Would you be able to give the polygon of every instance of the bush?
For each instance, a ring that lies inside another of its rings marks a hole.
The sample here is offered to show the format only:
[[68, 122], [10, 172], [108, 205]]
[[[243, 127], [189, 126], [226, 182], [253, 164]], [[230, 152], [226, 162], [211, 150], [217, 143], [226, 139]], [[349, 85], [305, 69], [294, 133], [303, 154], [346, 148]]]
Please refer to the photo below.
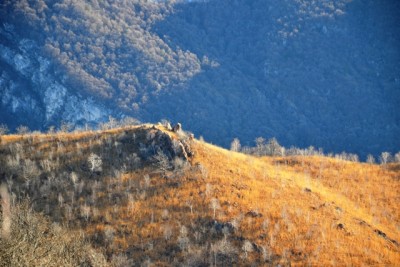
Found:
[[82, 236], [64, 229], [59, 224], [52, 224], [44, 217], [31, 211], [27, 203], [13, 207], [11, 215], [11, 229], [8, 237], [4, 236], [0, 237], [0, 265], [3, 266], [107, 266], [107, 263], [103, 255], [95, 251], [82, 237]]

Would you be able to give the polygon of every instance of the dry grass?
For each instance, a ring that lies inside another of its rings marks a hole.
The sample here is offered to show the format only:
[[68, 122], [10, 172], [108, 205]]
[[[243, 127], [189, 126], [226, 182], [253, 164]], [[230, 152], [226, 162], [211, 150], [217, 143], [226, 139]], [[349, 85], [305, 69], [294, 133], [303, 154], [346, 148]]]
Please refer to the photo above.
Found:
[[[360, 264], [375, 265], [382, 264], [395, 265], [400, 261], [399, 246], [399, 228], [400, 224], [399, 207], [400, 188], [399, 173], [380, 166], [346, 162], [323, 157], [271, 158], [254, 158], [226, 151], [207, 145], [200, 145], [198, 149], [200, 153], [197, 159], [209, 169], [210, 180], [218, 194], [225, 201], [234, 199], [240, 207], [236, 213], [245, 213], [250, 210], [255, 210], [264, 215], [262, 218], [252, 219], [252, 223], [242, 229], [244, 235], [249, 234], [251, 240], [257, 240], [261, 246], [265, 241], [256, 238], [262, 235], [271, 237], [266, 243], [273, 239], [272, 251], [277, 254], [286, 254], [296, 262], [296, 256], [299, 264], [331, 265]], [[235, 183], [241, 184], [240, 197], [235, 199], [232, 188]], [[262, 229], [266, 216], [270, 228]]]
[[[322, 157], [258, 158], [229, 151], [198, 141], [192, 141], [191, 145], [196, 154], [190, 166], [183, 172], [173, 172], [170, 179], [163, 179], [150, 162], [142, 162], [141, 167], [121, 169], [126, 156], [138, 151], [137, 144], [149, 142], [144, 135], [139, 134], [140, 126], [101, 132], [91, 132], [75, 134], [41, 135], [32, 137], [4, 136], [2, 147], [18, 142], [24, 145], [24, 157], [30, 157], [36, 162], [47, 158], [50, 154], [59, 161], [54, 173], [60, 174], [61, 180], [69, 179], [69, 175], [73, 170], [84, 183], [81, 194], [70, 181], [64, 181], [63, 191], [50, 193], [47, 199], [57, 199], [60, 192], [64, 198], [62, 204], [53, 204], [48, 215], [69, 224], [72, 229], [83, 229], [92, 240], [94, 246], [105, 248], [109, 261], [119, 254], [124, 254], [127, 258], [118, 259], [125, 263], [132, 259], [137, 263], [147, 264], [151, 262], [156, 266], [167, 266], [185, 264], [190, 266], [209, 265], [249, 265], [253, 263], [260, 265], [327, 266], [361, 265], [394, 266], [400, 262], [399, 234], [400, 222], [399, 210], [400, 186], [398, 165], [382, 166], [348, 162]], [[83, 166], [90, 152], [103, 156], [103, 172], [91, 175]], [[125, 143], [118, 149], [118, 144], [135, 133], [136, 143]], [[45, 211], [47, 202], [43, 200], [35, 208]], [[172, 133], [167, 133], [173, 138], [179, 138]], [[49, 174], [42, 174], [42, 179], [46, 179]], [[120, 170], [117, 174], [110, 169]]]
[[98, 266], [109, 266], [102, 254], [92, 248], [89, 243], [85, 241], [83, 233], [72, 231], [68, 231], [57, 224], [53, 224], [44, 217], [29, 210], [29, 205], [25, 202], [24, 204], [14, 206], [11, 216], [11, 229], [7, 236], [0, 237], [0, 266]]

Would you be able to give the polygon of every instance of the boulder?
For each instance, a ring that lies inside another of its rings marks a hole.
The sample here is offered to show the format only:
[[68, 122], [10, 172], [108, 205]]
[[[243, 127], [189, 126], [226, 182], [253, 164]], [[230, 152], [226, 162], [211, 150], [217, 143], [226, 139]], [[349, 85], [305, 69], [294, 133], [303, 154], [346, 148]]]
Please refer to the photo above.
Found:
[[173, 127], [172, 131], [173, 129], [173, 132], [177, 132], [176, 133], [181, 131], [182, 129], [182, 127], [180, 123], [178, 123]]
[[195, 140], [194, 139], [194, 134], [192, 133], [190, 134], [189, 135], [189, 141]]

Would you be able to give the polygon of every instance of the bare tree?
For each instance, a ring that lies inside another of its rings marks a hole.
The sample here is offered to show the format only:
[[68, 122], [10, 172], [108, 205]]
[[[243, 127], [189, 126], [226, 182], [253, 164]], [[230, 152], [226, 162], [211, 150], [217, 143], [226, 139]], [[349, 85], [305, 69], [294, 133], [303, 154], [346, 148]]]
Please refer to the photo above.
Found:
[[130, 117], [127, 117], [123, 118], [120, 122], [120, 124], [123, 126], [131, 126], [140, 124], [140, 121], [134, 118]]
[[398, 163], [400, 163], [400, 152], [397, 152], [394, 156], [394, 161]]
[[60, 131], [64, 133], [69, 132], [72, 128], [72, 124], [68, 122], [64, 121], [61, 122]]
[[374, 159], [373, 155], [369, 154], [367, 157], [367, 161], [366, 162], [370, 164], [374, 164], [375, 162], [375, 157]]
[[27, 159], [23, 161], [22, 166], [22, 176], [25, 180], [25, 181], [28, 186], [32, 179], [36, 178], [40, 173], [40, 171], [35, 162], [29, 159]]
[[236, 152], [240, 151], [241, 147], [240, 140], [238, 138], [234, 138], [232, 142], [231, 143], [231, 150]]
[[16, 130], [18, 134], [23, 135], [29, 133], [29, 128], [27, 126], [21, 125], [17, 127]]
[[128, 209], [127, 207], [128, 214], [132, 214], [135, 209], [135, 200], [133, 195], [131, 194], [129, 194], [128, 197], [128, 203], [127, 205]]
[[186, 206], [190, 208], [190, 213], [193, 214], [193, 201], [190, 199], [185, 202]]
[[102, 161], [101, 157], [93, 153], [91, 153], [88, 159], [88, 161], [91, 172], [98, 171], [102, 171]]
[[205, 194], [207, 197], [212, 193], [213, 189], [212, 185], [208, 183], [207, 182], [206, 187]]
[[220, 205], [218, 199], [214, 198], [212, 198], [210, 204], [210, 206], [213, 210], [214, 216], [214, 220], [216, 216], [216, 210], [220, 208]]
[[389, 163], [391, 156], [389, 152], [382, 152], [380, 157], [380, 161], [382, 165], [387, 165], [385, 164]]
[[8, 130], [7, 126], [3, 124], [0, 124], [0, 145], [1, 143], [1, 136], [7, 134]]
[[266, 151], [268, 155], [275, 156], [283, 156], [283, 153], [282, 148], [278, 142], [276, 138], [273, 138], [269, 139], [267, 144], [266, 147]]
[[144, 178], [144, 185], [146, 189], [150, 186], [150, 181], [151, 183], [150, 176], [147, 174], [145, 174], [143, 178]]
[[109, 127], [110, 129], [115, 128], [118, 126], [118, 122], [117, 121], [114, 117], [110, 116], [109, 117], [109, 123], [108, 121]]
[[171, 238], [172, 234], [172, 230], [173, 230], [171, 226], [172, 225], [167, 224], [163, 226], [163, 233], [165, 240], [169, 240]]
[[60, 192], [58, 195], [58, 202], [61, 207], [63, 206], [65, 200], [64, 199], [64, 198]]
[[257, 151], [258, 156], [259, 155], [263, 154], [262, 153], [263, 148], [265, 145], [265, 139], [262, 137], [258, 137], [255, 139]]
[[50, 134], [54, 134], [55, 132], [55, 126], [52, 125], [48, 127], [48, 129], [47, 133]]
[[6, 185], [1, 183], [0, 188], [1, 205], [2, 211], [2, 219], [1, 236], [7, 240], [10, 235], [11, 227], [11, 199]]
[[85, 218], [86, 221], [88, 221], [90, 217], [91, 211], [91, 207], [89, 206], [85, 203], [85, 204], [80, 206], [80, 212], [81, 216]]
[[180, 230], [180, 234], [178, 238], [178, 243], [181, 250], [184, 251], [188, 249], [190, 244], [190, 241], [188, 237], [187, 236], [188, 231], [186, 227], [183, 225]]
[[359, 162], [359, 159], [358, 155], [354, 154], [348, 154], [348, 160], [354, 162]]
[[190, 165], [187, 161], [179, 157], [175, 157], [172, 163], [173, 167], [174, 173], [177, 177], [181, 177], [189, 167]]
[[70, 178], [75, 188], [75, 190], [76, 190], [79, 180], [78, 176], [75, 172], [71, 172], [70, 174]]
[[155, 162], [155, 165], [164, 178], [166, 177], [166, 173], [171, 170], [172, 166], [172, 165], [168, 158], [162, 151], [158, 151], [157, 153], [153, 158]]
[[7, 126], [4, 124], [0, 124], [0, 136], [3, 135], [7, 134], [9, 130]]

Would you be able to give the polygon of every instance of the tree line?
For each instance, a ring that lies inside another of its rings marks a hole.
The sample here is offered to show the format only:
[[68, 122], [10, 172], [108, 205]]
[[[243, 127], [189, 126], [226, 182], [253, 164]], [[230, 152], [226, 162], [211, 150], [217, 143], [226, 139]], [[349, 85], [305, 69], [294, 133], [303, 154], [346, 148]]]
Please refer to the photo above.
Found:
[[[340, 153], [327, 153], [329, 154], [324, 153], [322, 148], [316, 149], [315, 147], [311, 146], [307, 148], [300, 148], [293, 146], [289, 148], [285, 148], [284, 146], [280, 145], [277, 139], [273, 137], [273, 138], [267, 140], [262, 137], [257, 137], [255, 140], [255, 147], [248, 146], [242, 147], [238, 138], [234, 138], [230, 146], [231, 151], [240, 152], [247, 154], [259, 156], [274, 156], [278, 157], [293, 156], [325, 156], [334, 158], [344, 160], [355, 162], [359, 162], [360, 160], [359, 156], [356, 154], [344, 152]], [[389, 152], [381, 152], [377, 159], [371, 154], [368, 154], [365, 160], [368, 163], [373, 164], [378, 162], [383, 165], [390, 163], [400, 163], [400, 151], [393, 155]]]

